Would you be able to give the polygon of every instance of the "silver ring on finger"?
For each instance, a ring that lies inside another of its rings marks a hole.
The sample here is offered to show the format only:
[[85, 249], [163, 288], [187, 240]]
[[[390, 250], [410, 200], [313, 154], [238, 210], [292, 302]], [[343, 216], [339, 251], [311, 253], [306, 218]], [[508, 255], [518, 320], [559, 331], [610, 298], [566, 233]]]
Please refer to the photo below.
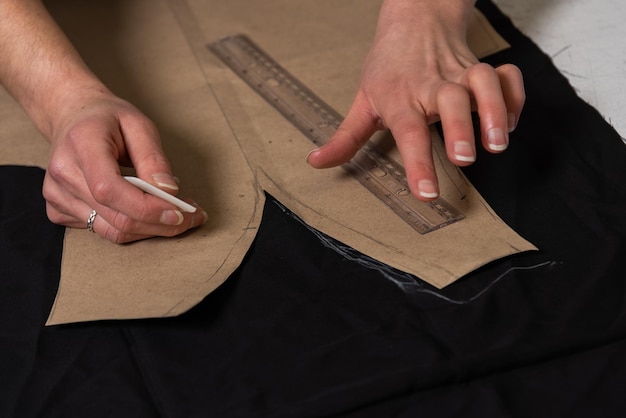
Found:
[[97, 214], [96, 209], [92, 210], [88, 218], [87, 223], [87, 230], [90, 232], [95, 233], [93, 225]]

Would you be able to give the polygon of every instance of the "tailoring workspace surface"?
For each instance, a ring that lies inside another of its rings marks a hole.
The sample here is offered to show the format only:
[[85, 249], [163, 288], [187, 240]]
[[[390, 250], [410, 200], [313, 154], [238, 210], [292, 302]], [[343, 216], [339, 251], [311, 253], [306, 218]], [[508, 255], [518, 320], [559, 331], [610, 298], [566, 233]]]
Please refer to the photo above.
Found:
[[497, 0], [495, 2], [513, 21], [519, 29], [532, 39], [550, 56], [557, 67], [575, 88], [580, 97], [596, 108], [605, 118], [622, 136], [626, 138], [626, 47], [626, 2], [618, 0]]
[[625, 254], [626, 152], [619, 136], [593, 108], [582, 102], [547, 57], [519, 32], [486, 0], [478, 4], [513, 48], [486, 59], [491, 63], [514, 62], [524, 70], [528, 92], [527, 108], [507, 152], [496, 158], [481, 152], [479, 163], [464, 172], [506, 222], [537, 245], [541, 250], [500, 260], [439, 291], [411, 277], [370, 268], [357, 253], [336, 253], [337, 243], [313, 233], [279, 201], [267, 199], [258, 236], [240, 268], [224, 284], [192, 310], [176, 318], [132, 321], [111, 321], [43, 327], [56, 290], [64, 229], [46, 221], [41, 193], [42, 169], [31, 167], [0, 167], [0, 350], [0, 417], [82, 416], [164, 417], [320, 417], [579, 417], [622, 416], [626, 406], [622, 388], [626, 387], [626, 265]]

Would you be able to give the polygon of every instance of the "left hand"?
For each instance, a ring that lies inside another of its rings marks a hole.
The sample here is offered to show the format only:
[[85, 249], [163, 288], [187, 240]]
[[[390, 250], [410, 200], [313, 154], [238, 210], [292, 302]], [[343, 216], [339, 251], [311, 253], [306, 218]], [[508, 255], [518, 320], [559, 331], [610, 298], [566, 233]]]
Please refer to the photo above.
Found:
[[52, 146], [48, 168], [44, 181], [43, 193], [47, 203], [47, 214], [51, 221], [76, 228], [84, 228], [91, 211], [97, 212], [92, 231], [115, 243], [125, 243], [155, 236], [174, 236], [201, 225], [207, 221], [207, 214], [200, 208], [194, 213], [183, 212], [171, 204], [157, 197], [145, 193], [122, 178], [119, 165], [134, 166], [139, 177], [171, 194], [177, 194], [178, 187], [172, 175], [169, 163], [161, 147], [158, 132], [153, 123], [135, 107], [104, 89], [78, 89], [69, 94], [59, 109], [52, 125], [56, 127], [50, 141]]

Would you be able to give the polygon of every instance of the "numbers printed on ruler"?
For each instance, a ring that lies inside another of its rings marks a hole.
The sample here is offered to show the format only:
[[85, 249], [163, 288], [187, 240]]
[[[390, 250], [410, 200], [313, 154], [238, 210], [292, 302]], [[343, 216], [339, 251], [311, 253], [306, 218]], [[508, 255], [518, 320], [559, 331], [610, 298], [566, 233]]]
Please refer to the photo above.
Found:
[[[275, 108], [317, 146], [325, 144], [332, 136], [344, 118], [268, 55], [245, 35], [237, 35], [220, 39], [207, 46], [214, 53], [253, 89]], [[351, 161], [342, 166], [365, 187], [386, 204], [399, 216], [422, 235], [463, 219], [464, 215], [441, 197], [431, 202], [420, 201], [410, 193], [403, 167], [380, 152], [376, 146], [368, 141]]]

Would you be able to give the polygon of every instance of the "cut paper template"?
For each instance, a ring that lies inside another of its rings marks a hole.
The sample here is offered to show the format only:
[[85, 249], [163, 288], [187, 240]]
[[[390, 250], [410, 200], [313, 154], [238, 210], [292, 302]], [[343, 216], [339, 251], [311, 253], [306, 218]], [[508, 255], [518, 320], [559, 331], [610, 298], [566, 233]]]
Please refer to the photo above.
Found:
[[[209, 52], [205, 44], [229, 34], [246, 33], [300, 80], [341, 113], [345, 115], [355, 93], [363, 60], [373, 37], [380, 2], [353, 0], [310, 2], [233, 0], [225, 3], [208, 0], [139, 0], [131, 2], [113, 1], [102, 5], [73, 1], [47, 5], [90, 66], [114, 92], [135, 104], [156, 123], [175, 173], [181, 180], [180, 196], [194, 198], [209, 214], [208, 224], [175, 238], [157, 238], [119, 246], [81, 229], [67, 228], [59, 289], [47, 325], [84, 321], [174, 316], [187, 311], [227, 279], [240, 264], [260, 226], [265, 189], [310, 226], [386, 264], [416, 276], [439, 288], [496, 259], [536, 248], [511, 230], [491, 209], [457, 167], [448, 162], [439, 135], [433, 130], [433, 146], [443, 198], [465, 213], [465, 220], [421, 236], [341, 169], [315, 170], [303, 161], [313, 145]], [[2, 91], [0, 114], [7, 151], [0, 154], [0, 163], [46, 166], [48, 146], [12, 99]], [[468, 40], [479, 57], [504, 49], [508, 46], [477, 11], [473, 16]], [[394, 158], [399, 159], [391, 138], [384, 132], [373, 138]]]

